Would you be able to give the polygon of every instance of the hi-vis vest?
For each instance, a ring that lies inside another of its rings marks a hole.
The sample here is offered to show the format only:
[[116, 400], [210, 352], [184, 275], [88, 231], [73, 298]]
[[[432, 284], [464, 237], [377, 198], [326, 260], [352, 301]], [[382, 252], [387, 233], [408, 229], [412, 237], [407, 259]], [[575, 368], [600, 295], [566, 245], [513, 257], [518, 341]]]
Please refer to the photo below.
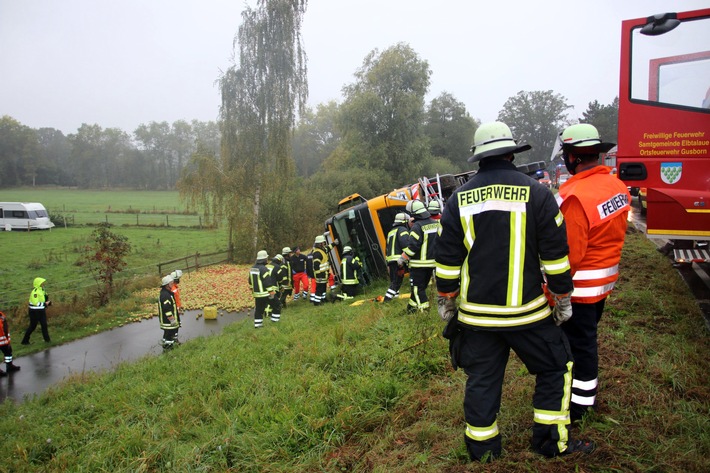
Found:
[[396, 262], [400, 257], [404, 247], [406, 246], [409, 233], [403, 225], [399, 225], [389, 231], [387, 236], [386, 253], [386, 258], [387, 262]]
[[358, 271], [361, 267], [359, 258], [353, 255], [349, 255], [344, 257], [341, 261], [341, 280], [342, 284], [347, 285], [359, 285], [358, 275]]
[[46, 306], [46, 302], [47, 298], [46, 292], [42, 285], [46, 280], [40, 277], [34, 278], [33, 284], [34, 288], [31, 293], [29, 299], [29, 309], [38, 310], [44, 310]]
[[568, 240], [572, 254], [575, 246], [581, 238], [586, 239], [586, 250], [583, 258], [577, 267], [572, 267], [574, 288], [571, 301], [578, 303], [593, 303], [603, 299], [611, 293], [618, 278], [618, 267], [625, 235], [627, 215], [630, 209], [630, 196], [625, 183], [610, 174], [610, 168], [603, 166], [598, 166], [577, 174], [560, 187], [558, 201], [566, 219], [570, 220], [569, 209], [564, 203], [575, 196], [581, 205], [589, 224], [588, 235], [581, 237], [571, 234], [573, 227], [568, 226]]
[[328, 279], [330, 266], [328, 257], [325, 251], [321, 248], [315, 247], [312, 252], [313, 258], [314, 277], [317, 283], [327, 283]]
[[253, 298], [261, 298], [269, 296], [269, 288], [270, 284], [269, 275], [270, 277], [269, 269], [263, 264], [257, 264], [249, 269], [248, 284], [252, 291]]
[[10, 344], [11, 340], [8, 328], [6, 319], [4, 313], [0, 312], [0, 346], [5, 346]]
[[434, 251], [435, 242], [440, 228], [440, 222], [429, 218], [422, 220], [416, 220], [409, 232], [408, 246], [402, 251], [409, 256], [409, 268], [435, 268], [436, 265]]

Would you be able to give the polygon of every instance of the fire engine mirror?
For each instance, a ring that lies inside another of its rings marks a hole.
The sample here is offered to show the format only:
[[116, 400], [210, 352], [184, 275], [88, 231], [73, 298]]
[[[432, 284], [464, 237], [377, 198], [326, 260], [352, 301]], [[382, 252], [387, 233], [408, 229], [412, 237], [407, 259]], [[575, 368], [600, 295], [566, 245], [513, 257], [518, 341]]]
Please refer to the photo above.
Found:
[[628, 162], [624, 162], [619, 165], [618, 174], [619, 178], [624, 181], [629, 180], [645, 180], [647, 177], [647, 172], [645, 164], [641, 163]]
[[676, 13], [666, 13], [664, 14], [659, 14], [648, 17], [646, 25], [641, 28], [640, 33], [649, 36], [655, 36], [667, 33], [676, 28], [680, 23]]

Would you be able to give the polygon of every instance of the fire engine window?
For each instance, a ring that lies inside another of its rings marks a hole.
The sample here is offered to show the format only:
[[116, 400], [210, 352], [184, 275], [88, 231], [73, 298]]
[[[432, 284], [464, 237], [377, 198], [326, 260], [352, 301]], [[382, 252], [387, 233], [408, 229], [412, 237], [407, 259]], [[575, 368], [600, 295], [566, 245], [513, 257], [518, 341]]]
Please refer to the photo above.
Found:
[[632, 30], [631, 63], [631, 99], [655, 102], [677, 106], [710, 109], [710, 17], [683, 22], [675, 29], [664, 34], [653, 36], [642, 35], [639, 28]]

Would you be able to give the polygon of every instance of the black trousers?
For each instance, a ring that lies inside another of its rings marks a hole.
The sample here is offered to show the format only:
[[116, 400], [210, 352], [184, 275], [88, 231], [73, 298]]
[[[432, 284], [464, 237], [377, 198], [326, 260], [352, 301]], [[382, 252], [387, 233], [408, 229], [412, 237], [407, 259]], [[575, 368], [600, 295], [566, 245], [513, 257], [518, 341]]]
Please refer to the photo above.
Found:
[[263, 327], [263, 319], [266, 309], [269, 305], [269, 297], [255, 297], [255, 303], [254, 322], [255, 328]]
[[582, 418], [585, 412], [596, 404], [596, 397], [598, 390], [598, 344], [597, 340], [598, 324], [601, 318], [605, 303], [605, 299], [591, 304], [572, 303], [573, 314], [572, 318], [563, 324], [562, 328], [568, 339], [575, 362], [574, 366], [571, 403], [570, 407], [572, 421]]
[[551, 457], [567, 449], [569, 414], [569, 403], [571, 384], [572, 358], [567, 340], [562, 330], [550, 320], [531, 328], [511, 331], [499, 331], [479, 330], [466, 328], [462, 330], [459, 352], [457, 356], [459, 366], [463, 368], [468, 377], [466, 384], [464, 402], [464, 412], [466, 424], [465, 441], [471, 460], [482, 460], [487, 455], [500, 456], [502, 450], [501, 437], [497, 424], [497, 415], [500, 409], [503, 380], [511, 348], [518, 355], [530, 373], [536, 376], [536, 384], [533, 399], [534, 418], [532, 448]]
[[390, 284], [385, 296], [385, 300], [391, 300], [398, 294], [400, 289], [403, 282], [404, 269], [400, 267], [396, 261], [389, 261], [388, 264], [388, 269]]
[[29, 314], [30, 324], [27, 329], [25, 333], [23, 338], [22, 343], [25, 344], [29, 343], [31, 335], [39, 323], [41, 327], [43, 337], [45, 342], [51, 342], [50, 337], [48, 331], [47, 318], [45, 309], [28, 309]]
[[429, 301], [426, 292], [428, 286], [434, 272], [434, 268], [418, 267], [414, 268], [410, 268], [411, 296], [408, 305], [408, 310], [412, 312], [429, 308]]

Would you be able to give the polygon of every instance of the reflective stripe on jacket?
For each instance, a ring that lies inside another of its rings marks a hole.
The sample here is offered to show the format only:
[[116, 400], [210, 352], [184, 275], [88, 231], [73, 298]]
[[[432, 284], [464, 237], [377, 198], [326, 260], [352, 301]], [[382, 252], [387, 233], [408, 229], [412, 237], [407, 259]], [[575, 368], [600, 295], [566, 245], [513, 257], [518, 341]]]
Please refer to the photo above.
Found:
[[440, 223], [430, 218], [426, 218], [421, 220], [416, 220], [409, 231], [409, 237], [407, 246], [403, 251], [409, 258], [409, 268], [435, 268], [435, 260], [434, 251]]
[[270, 276], [270, 272], [266, 265], [261, 263], [258, 263], [249, 269], [248, 283], [254, 298], [261, 298], [269, 296]]
[[359, 285], [358, 274], [359, 269], [360, 271], [361, 266], [359, 258], [350, 254], [341, 259], [341, 280], [342, 284], [347, 285]]
[[436, 242], [436, 286], [440, 294], [460, 292], [461, 297], [458, 315], [459, 322], [481, 329], [494, 330], [511, 330], [523, 328], [542, 322], [551, 316], [551, 310], [542, 289], [543, 275], [540, 270], [541, 262], [550, 290], [558, 294], [569, 293], [573, 287], [570, 272], [564, 220], [552, 194], [549, 190], [521, 172], [510, 161], [495, 160], [481, 164], [480, 171], [449, 198], [441, 220], [441, 232]]
[[5, 346], [11, 344], [11, 339], [7, 322], [6, 318], [4, 313], [0, 312], [0, 346]]
[[403, 224], [401, 224], [389, 231], [387, 236], [386, 251], [386, 258], [387, 262], [396, 262], [401, 255], [403, 250], [407, 245], [409, 233]]
[[[159, 318], [160, 328], [165, 330], [178, 328], [177, 308], [173, 294], [167, 287], [162, 287], [160, 293], [158, 306], [159, 312]], [[173, 317], [174, 321], [170, 322], [169, 317]]]
[[627, 227], [627, 218], [630, 207], [630, 197], [626, 185], [611, 173], [611, 168], [604, 166], [596, 166], [575, 175], [561, 186], [559, 194], [560, 208], [565, 217], [568, 241], [570, 248], [570, 263], [574, 284], [572, 301], [576, 303], [594, 303], [607, 297], [612, 291], [618, 278], [618, 267]]

